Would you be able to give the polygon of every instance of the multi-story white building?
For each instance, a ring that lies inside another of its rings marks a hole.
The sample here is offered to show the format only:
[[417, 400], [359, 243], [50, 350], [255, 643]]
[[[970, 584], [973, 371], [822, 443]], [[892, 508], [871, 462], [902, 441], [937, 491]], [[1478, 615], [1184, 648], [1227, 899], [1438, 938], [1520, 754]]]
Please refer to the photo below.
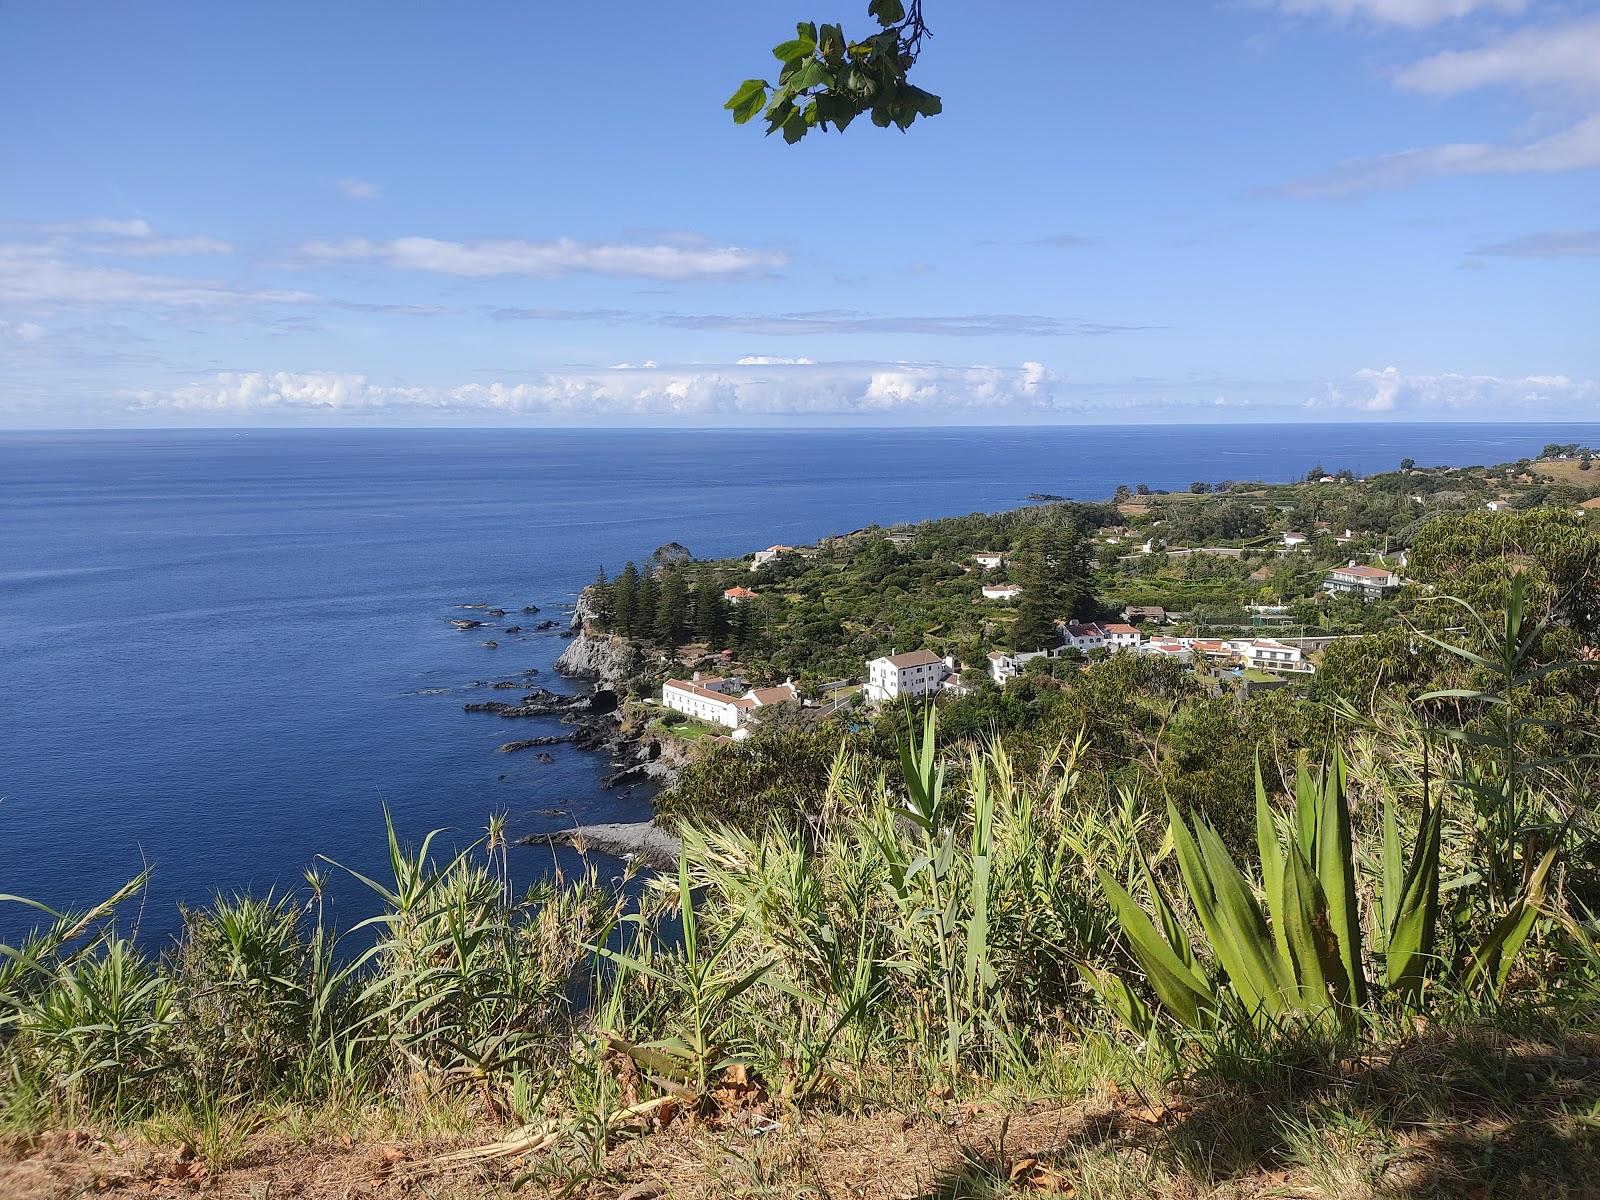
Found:
[[1367, 599], [1379, 598], [1401, 587], [1404, 581], [1398, 574], [1386, 568], [1358, 565], [1352, 560], [1347, 566], [1333, 569], [1322, 584], [1324, 590], [1330, 593], [1358, 594]]
[[690, 681], [671, 679], [663, 685], [662, 702], [666, 707], [697, 720], [736, 729], [756, 705], [754, 701], [741, 696], [732, 696], [705, 685], [725, 682], [721, 680]]
[[1270, 639], [1235, 639], [1230, 645], [1245, 667], [1279, 673], [1314, 673], [1315, 666], [1305, 659], [1301, 648]]
[[942, 680], [952, 669], [945, 661], [932, 652], [925, 649], [876, 658], [868, 663], [868, 681], [864, 690], [867, 698], [872, 701], [884, 701], [906, 696], [916, 697], [934, 694], [939, 690]]

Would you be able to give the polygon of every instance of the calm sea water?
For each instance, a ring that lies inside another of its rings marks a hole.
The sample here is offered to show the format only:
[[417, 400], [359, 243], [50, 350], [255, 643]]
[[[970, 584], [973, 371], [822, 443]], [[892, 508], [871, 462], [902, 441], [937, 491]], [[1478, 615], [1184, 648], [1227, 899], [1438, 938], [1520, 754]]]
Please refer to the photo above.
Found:
[[[705, 557], [862, 526], [1019, 505], [1031, 491], [1103, 499], [1120, 483], [1182, 488], [1194, 479], [1297, 477], [1313, 463], [1376, 472], [1409, 455], [1425, 463], [1487, 463], [1532, 454], [1548, 440], [1594, 440], [1594, 426], [1342, 426], [892, 431], [421, 431], [0, 433], [0, 889], [63, 907], [103, 897], [148, 862], [156, 869], [139, 928], [146, 937], [172, 931], [178, 902], [201, 902], [217, 891], [294, 887], [319, 852], [366, 871], [382, 866], [382, 806], [409, 839], [440, 826], [462, 843], [476, 837], [491, 811], [506, 810], [514, 834], [648, 814], [647, 797], [599, 790], [603, 761], [561, 746], [552, 765], [494, 751], [503, 740], [559, 731], [555, 724], [462, 713], [462, 703], [495, 695], [466, 685], [537, 666], [551, 687], [550, 665], [565, 643], [552, 634], [499, 638], [497, 651], [447, 625], [461, 603], [536, 604], [555, 617], [602, 563], [611, 571], [672, 539]], [[512, 865], [524, 881], [548, 870], [552, 852], [518, 846]], [[29, 923], [15, 905], [0, 905], [0, 941]]]

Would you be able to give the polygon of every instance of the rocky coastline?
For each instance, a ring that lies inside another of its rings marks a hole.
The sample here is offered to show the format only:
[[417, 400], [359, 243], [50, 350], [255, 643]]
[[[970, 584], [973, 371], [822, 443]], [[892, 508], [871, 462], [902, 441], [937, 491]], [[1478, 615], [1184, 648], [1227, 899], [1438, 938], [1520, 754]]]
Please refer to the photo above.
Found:
[[[462, 705], [465, 712], [489, 714], [505, 719], [552, 717], [574, 727], [573, 732], [509, 740], [497, 749], [503, 755], [536, 749], [535, 762], [551, 761], [543, 748], [566, 743], [579, 750], [606, 754], [612, 767], [600, 782], [604, 788], [668, 782], [685, 757], [679, 746], [664, 746], [659, 739], [630, 737], [623, 729], [620, 700], [628, 685], [637, 652], [623, 639], [590, 631], [591, 613], [586, 592], [580, 595], [563, 636], [570, 640], [553, 665], [559, 675], [589, 685], [579, 694], [563, 694], [532, 684], [530, 671], [521, 678], [487, 683], [492, 690], [520, 692], [515, 698], [473, 701]], [[518, 839], [521, 844], [562, 844], [660, 868], [675, 864], [678, 853], [677, 837], [651, 821], [579, 825], [564, 830], [526, 835]], [[484, 623], [471, 618], [451, 621], [458, 630], [482, 629]], [[506, 611], [479, 605], [460, 605], [492, 618]], [[533, 628], [547, 633], [560, 628], [560, 623], [547, 617]], [[526, 607], [525, 615], [539, 611], [534, 605]]]

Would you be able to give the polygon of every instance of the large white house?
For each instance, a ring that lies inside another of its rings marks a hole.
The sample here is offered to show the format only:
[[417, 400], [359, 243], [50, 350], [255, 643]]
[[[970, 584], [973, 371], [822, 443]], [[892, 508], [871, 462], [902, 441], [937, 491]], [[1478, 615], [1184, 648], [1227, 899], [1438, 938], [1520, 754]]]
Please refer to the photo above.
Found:
[[1323, 589], [1330, 593], [1358, 594], [1367, 599], [1379, 598], [1401, 587], [1404, 581], [1398, 574], [1386, 568], [1363, 566], [1351, 561], [1347, 566], [1333, 569], [1324, 581]]
[[697, 720], [737, 730], [762, 709], [781, 704], [799, 702], [799, 692], [791, 680], [773, 687], [749, 689], [738, 695], [743, 682], [736, 679], [698, 678], [693, 680], [667, 680], [663, 687], [662, 702], [664, 706]]
[[982, 589], [982, 596], [987, 600], [1010, 601], [1020, 596], [1022, 590], [1020, 586], [1013, 584], [986, 585]]
[[978, 565], [986, 570], [994, 570], [1004, 565], [1005, 557], [1002, 552], [986, 551], [981, 551], [971, 556]]
[[709, 683], [721, 683], [721, 680], [696, 681], [669, 679], [663, 686], [662, 703], [668, 708], [700, 721], [736, 729], [755, 706], [755, 702], [742, 696], [732, 696], [705, 685]]
[[872, 701], [884, 701], [906, 696], [916, 697], [934, 694], [938, 691], [944, 677], [953, 670], [945, 661], [931, 651], [924, 649], [872, 659], [868, 664], [868, 681], [864, 690], [867, 698]]
[[793, 552], [793, 548], [785, 545], [774, 545], [762, 550], [755, 552], [752, 558], [751, 570], [756, 570], [786, 554]]
[[1095, 649], [1105, 648], [1115, 651], [1138, 648], [1142, 637], [1133, 626], [1125, 623], [1063, 622], [1058, 625], [1062, 639], [1062, 649], [1071, 649], [1085, 652]]
[[1281, 673], [1314, 673], [1315, 666], [1305, 659], [1301, 648], [1270, 639], [1235, 639], [1230, 645], [1245, 667]]

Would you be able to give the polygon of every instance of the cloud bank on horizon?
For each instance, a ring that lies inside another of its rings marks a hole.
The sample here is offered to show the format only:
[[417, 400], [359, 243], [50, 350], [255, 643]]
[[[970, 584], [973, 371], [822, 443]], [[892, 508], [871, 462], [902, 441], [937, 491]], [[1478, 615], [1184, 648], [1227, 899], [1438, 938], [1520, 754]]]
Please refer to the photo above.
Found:
[[[361, 2], [339, 21], [307, 8], [276, 22], [237, 12], [183, 25], [111, 14], [72, 88], [46, 68], [77, 35], [63, 13], [22, 11], [0, 59], [0, 87], [29, 97], [38, 120], [0, 133], [14, 181], [0, 205], [0, 427], [279, 422], [995, 422], [1324, 419], [1600, 419], [1600, 192], [1600, 12], [1567, 0], [1256, 0], [1186, 6], [1157, 31], [1128, 12], [1065, 13], [1047, 0], [1025, 0], [1023, 17], [1042, 37], [1002, 71], [978, 52], [989, 15], [947, 5], [922, 68], [950, 101], [946, 115], [904, 136], [865, 128], [791, 149], [732, 128], [716, 103], [729, 63], [759, 53], [767, 30], [758, 13], [718, 19], [713, 37], [655, 13], [608, 42], [631, 95], [548, 116], [586, 78], [581, 60], [516, 70], [529, 37], [560, 37], [581, 18], [491, 4], [470, 30], [440, 14], [395, 16]], [[326, 97], [275, 96], [217, 87], [231, 71], [187, 71], [198, 51], [244, 46], [242, 70], [288, 53], [342, 72]], [[487, 86], [439, 100], [413, 86], [444, 62], [469, 63]], [[1046, 64], [1065, 80], [1055, 128], [1023, 119]], [[351, 56], [382, 25], [393, 62]]]

